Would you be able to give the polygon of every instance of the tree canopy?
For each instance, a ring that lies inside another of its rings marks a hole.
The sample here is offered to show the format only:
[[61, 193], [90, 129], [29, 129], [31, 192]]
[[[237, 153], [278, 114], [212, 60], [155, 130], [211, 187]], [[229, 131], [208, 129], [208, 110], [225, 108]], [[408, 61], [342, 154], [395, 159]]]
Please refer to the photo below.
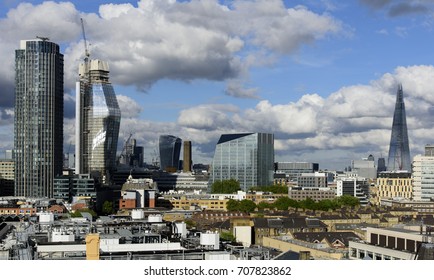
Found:
[[224, 180], [220, 181], [220, 180], [214, 182], [211, 187], [211, 193], [214, 193], [231, 194], [237, 192], [239, 189], [240, 191], [240, 184], [237, 180], [233, 179], [228, 179], [230, 180]]
[[228, 211], [254, 212], [252, 211], [256, 211], [255, 210], [257, 206], [253, 201], [245, 199], [240, 201], [239, 201], [231, 199], [227, 202], [226, 207]]
[[297, 201], [288, 197], [281, 197], [277, 199], [272, 203], [262, 201], [257, 204], [250, 200], [245, 199], [240, 201], [231, 199], [227, 202], [226, 207], [228, 211], [233, 211], [252, 212], [257, 209], [261, 210], [268, 209], [287, 210], [290, 208], [300, 209], [319, 210], [325, 211], [338, 209], [344, 206], [355, 206], [360, 204], [359, 200], [355, 197], [344, 195], [345, 196], [338, 197], [332, 200], [327, 199], [316, 202], [311, 198], [308, 197], [306, 200]]
[[110, 201], [104, 201], [103, 205], [102, 206], [102, 213], [106, 215], [113, 214], [114, 210], [113, 207], [113, 203]]
[[271, 186], [263, 186], [253, 187], [249, 190], [255, 191], [270, 192], [270, 193], [279, 194], [287, 194], [288, 192], [288, 188], [287, 186], [273, 185]]
[[344, 206], [356, 206], [360, 204], [359, 199], [355, 197], [347, 195], [343, 195], [332, 200], [327, 199], [316, 202], [313, 199], [308, 197], [307, 199], [300, 201], [293, 200], [288, 197], [281, 197], [277, 199], [274, 203], [269, 204], [270, 207], [267, 207], [267, 205], [263, 204], [260, 205], [259, 209], [271, 208], [275, 208], [279, 210], [286, 210], [291, 207], [292, 208], [299, 208], [313, 210], [320, 210], [327, 211], [331, 209], [334, 210], [340, 208]]

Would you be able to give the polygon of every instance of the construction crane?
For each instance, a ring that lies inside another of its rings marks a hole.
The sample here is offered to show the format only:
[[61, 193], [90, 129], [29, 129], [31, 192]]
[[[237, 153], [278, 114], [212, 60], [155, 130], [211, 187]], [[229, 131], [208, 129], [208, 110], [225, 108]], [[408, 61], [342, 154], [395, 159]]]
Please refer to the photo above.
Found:
[[125, 142], [125, 143], [121, 152], [117, 160], [117, 163], [120, 164], [120, 162], [121, 158], [122, 158], [127, 155], [123, 154], [125, 153], [127, 146], [132, 136], [132, 133], [130, 133], [130, 134], [126, 141]]
[[85, 60], [87, 60], [89, 58], [90, 54], [88, 49], [87, 42], [86, 38], [84, 25], [83, 18], [81, 18], [82, 33], [84, 42], [85, 52]]
[[159, 157], [157, 152], [155, 148], [154, 150], [154, 157], [152, 159], [152, 163], [155, 167], [159, 167], [159, 162], [160, 164], [159, 160]]

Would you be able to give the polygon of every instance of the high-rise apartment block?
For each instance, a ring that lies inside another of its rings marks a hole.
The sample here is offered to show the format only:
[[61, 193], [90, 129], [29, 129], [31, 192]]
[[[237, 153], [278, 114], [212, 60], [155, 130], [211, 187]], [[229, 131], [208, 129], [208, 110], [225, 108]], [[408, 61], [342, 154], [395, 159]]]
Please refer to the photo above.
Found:
[[15, 195], [33, 197], [53, 197], [53, 186], [55, 177], [62, 174], [63, 156], [63, 104], [64, 100], [63, 83], [63, 54], [60, 53], [59, 46], [45, 38], [33, 40], [24, 40], [20, 42], [20, 47], [15, 53], [15, 99], [14, 142], [15, 174]]
[[413, 186], [414, 200], [428, 201], [434, 198], [434, 155], [432, 155], [432, 145], [427, 145], [425, 148], [425, 155], [416, 155], [413, 160], [413, 171], [412, 175], [413, 179]]
[[395, 108], [392, 127], [391, 137], [389, 150], [387, 170], [390, 171], [405, 170], [411, 172], [411, 164], [408, 135], [406, 117], [405, 106], [404, 102], [402, 85], [399, 85], [397, 93]]
[[90, 60], [86, 57], [83, 63], [79, 64], [79, 80], [76, 84], [76, 150], [75, 169], [77, 174], [93, 174], [96, 176], [101, 176], [103, 182], [109, 180], [110, 175], [116, 168], [116, 155], [121, 114], [115, 93], [112, 85], [109, 80], [109, 67], [107, 62], [99, 60]]
[[219, 181], [234, 179], [240, 183], [241, 189], [245, 191], [254, 186], [264, 186], [271, 185], [273, 181], [274, 163], [274, 135], [267, 133], [245, 133], [243, 134], [225, 134], [221, 136], [216, 146], [215, 152], [211, 167], [210, 184]]
[[178, 171], [180, 154], [181, 149], [182, 141], [181, 139], [175, 136], [171, 135], [161, 135], [159, 138], [160, 165], [160, 169], [165, 171], [174, 172]]

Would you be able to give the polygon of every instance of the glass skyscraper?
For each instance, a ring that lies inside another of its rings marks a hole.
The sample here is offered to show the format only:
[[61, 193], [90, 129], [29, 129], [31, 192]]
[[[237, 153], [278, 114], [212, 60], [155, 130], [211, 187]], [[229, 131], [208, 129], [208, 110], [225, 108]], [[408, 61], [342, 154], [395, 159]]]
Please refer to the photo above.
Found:
[[160, 164], [160, 170], [174, 171], [178, 170], [179, 164], [180, 153], [181, 149], [182, 141], [181, 139], [172, 135], [160, 135], [159, 140]]
[[86, 58], [84, 62], [79, 65], [79, 80], [76, 85], [76, 174], [87, 174], [91, 173], [101, 177], [103, 182], [109, 180], [111, 172], [116, 169], [116, 155], [118, 140], [121, 114], [115, 93], [112, 85], [109, 80], [109, 68], [107, 62], [99, 60], [89, 60]]
[[53, 197], [54, 178], [62, 174], [63, 158], [63, 104], [64, 100], [63, 83], [63, 54], [60, 53], [59, 46], [45, 38], [33, 40], [21, 40], [19, 49], [15, 53], [15, 118], [14, 122], [15, 192], [15, 196], [40, 197]]
[[387, 170], [390, 171], [394, 171], [405, 170], [411, 172], [411, 162], [406, 118], [405, 106], [404, 102], [402, 85], [399, 85], [397, 93], [395, 108], [392, 127], [391, 137], [389, 150]]
[[215, 154], [212, 163], [211, 167], [210, 184], [219, 181], [233, 179], [237, 180], [240, 184], [242, 190], [247, 191], [250, 187], [259, 186], [264, 186], [271, 185], [273, 181], [274, 165], [274, 135], [266, 133], [247, 133], [243, 134], [225, 134], [221, 136], [216, 146]]

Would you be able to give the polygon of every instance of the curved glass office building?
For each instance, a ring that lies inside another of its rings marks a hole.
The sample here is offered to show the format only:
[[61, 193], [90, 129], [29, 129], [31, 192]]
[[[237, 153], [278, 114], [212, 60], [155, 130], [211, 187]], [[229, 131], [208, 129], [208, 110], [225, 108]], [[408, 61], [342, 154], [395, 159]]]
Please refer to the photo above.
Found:
[[111, 171], [116, 170], [116, 155], [121, 114], [115, 93], [112, 85], [109, 81], [109, 70], [108, 63], [100, 60], [87, 60], [79, 66], [79, 71], [80, 80], [77, 84], [76, 89], [76, 174], [98, 173], [102, 176], [109, 176]]
[[240, 183], [241, 189], [245, 191], [254, 186], [264, 186], [271, 185], [273, 181], [274, 163], [274, 135], [267, 133], [245, 133], [243, 134], [225, 134], [221, 136], [216, 146], [215, 153], [211, 167], [210, 185], [216, 181], [235, 179]]
[[160, 169], [163, 170], [175, 172], [179, 166], [179, 160], [182, 142], [181, 138], [171, 135], [160, 135], [159, 140], [160, 164]]

